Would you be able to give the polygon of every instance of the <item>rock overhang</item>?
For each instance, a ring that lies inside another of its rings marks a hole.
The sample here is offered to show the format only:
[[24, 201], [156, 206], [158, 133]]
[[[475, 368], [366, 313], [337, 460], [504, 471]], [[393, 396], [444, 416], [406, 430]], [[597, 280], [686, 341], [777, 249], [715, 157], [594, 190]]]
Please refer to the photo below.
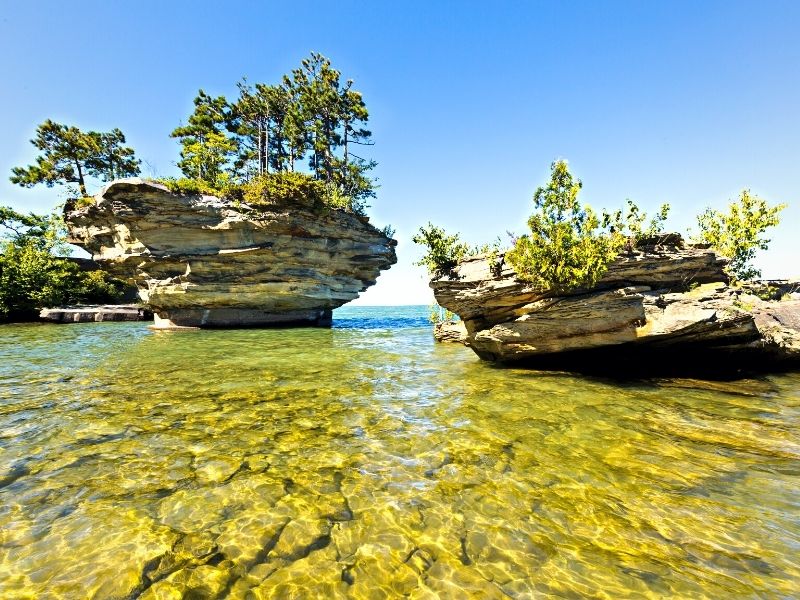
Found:
[[375, 282], [381, 271], [396, 263], [395, 241], [357, 215], [338, 209], [288, 203], [257, 208], [207, 195], [174, 194], [161, 184], [137, 178], [115, 181], [103, 188], [90, 205], [66, 212], [70, 241], [84, 248], [109, 272], [136, 281], [141, 297], [156, 312], [178, 326], [236, 326], [239, 317], [243, 326], [292, 324], [292, 315], [298, 315], [297, 324], [330, 324], [330, 311], [354, 299]]

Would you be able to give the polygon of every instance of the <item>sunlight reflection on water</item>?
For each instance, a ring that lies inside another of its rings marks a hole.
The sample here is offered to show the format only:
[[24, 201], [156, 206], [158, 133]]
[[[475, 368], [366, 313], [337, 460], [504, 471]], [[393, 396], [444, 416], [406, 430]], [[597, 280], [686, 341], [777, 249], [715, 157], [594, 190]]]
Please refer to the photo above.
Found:
[[464, 347], [433, 344], [425, 307], [385, 309], [351, 308], [335, 312], [334, 328], [154, 333], [138, 322], [63, 326], [17, 325], [0, 328], [0, 593], [3, 598], [342, 597], [682, 597], [797, 597], [800, 593], [800, 376], [786, 375], [729, 383], [669, 380], [616, 383], [587, 378], [487, 366]]

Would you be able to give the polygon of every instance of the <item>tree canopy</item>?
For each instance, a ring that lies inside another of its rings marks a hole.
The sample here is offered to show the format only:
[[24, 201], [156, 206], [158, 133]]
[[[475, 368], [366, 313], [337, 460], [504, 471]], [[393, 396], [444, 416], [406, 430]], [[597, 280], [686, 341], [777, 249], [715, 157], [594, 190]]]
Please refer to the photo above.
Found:
[[371, 133], [366, 127], [369, 115], [361, 93], [353, 89], [353, 80], [342, 81], [341, 73], [332, 67], [330, 60], [318, 53], [313, 53], [277, 84], [238, 82], [238, 99], [230, 103], [224, 96], [212, 97], [201, 89], [194, 101], [195, 108], [185, 124], [175, 129], [171, 135], [179, 140], [182, 146], [179, 166], [185, 177], [203, 182], [213, 187], [221, 187], [228, 183], [245, 183], [270, 174], [285, 172], [306, 172], [326, 186], [329, 195], [347, 199], [356, 212], [360, 212], [366, 199], [375, 196], [375, 181], [367, 175], [376, 165], [375, 161], [362, 157], [358, 147], [372, 145]]
[[515, 269], [519, 278], [533, 283], [547, 290], [564, 291], [577, 287], [587, 287], [596, 284], [624, 243], [624, 237], [620, 234], [615, 235], [601, 230], [601, 222], [589, 205], [581, 205], [578, 198], [583, 183], [571, 175], [566, 161], [560, 160], [551, 164], [551, 178], [547, 185], [537, 188], [533, 198], [535, 210], [527, 222], [531, 232], [517, 238], [515, 245], [506, 254], [506, 259]]
[[731, 260], [727, 269], [734, 279], [745, 280], [760, 277], [761, 271], [753, 266], [752, 262], [758, 250], [767, 250], [770, 240], [762, 236], [768, 228], [775, 226], [780, 222], [779, 214], [787, 204], [769, 206], [765, 200], [752, 194], [749, 190], [743, 190], [738, 199], [730, 204], [726, 213], [708, 208], [698, 217], [699, 234], [694, 238], [698, 242], [708, 244]]
[[138, 175], [140, 162], [135, 156], [132, 148], [125, 146], [126, 140], [124, 134], [116, 128], [109, 132], [82, 131], [76, 127], [57, 123], [49, 119], [37, 127], [35, 138], [30, 141], [41, 153], [35, 158], [35, 164], [24, 167], [13, 167], [10, 181], [27, 188], [41, 183], [47, 186], [77, 184], [79, 193], [83, 196], [88, 196], [86, 184], [87, 178], [96, 178], [102, 181], [109, 181], [115, 178]]

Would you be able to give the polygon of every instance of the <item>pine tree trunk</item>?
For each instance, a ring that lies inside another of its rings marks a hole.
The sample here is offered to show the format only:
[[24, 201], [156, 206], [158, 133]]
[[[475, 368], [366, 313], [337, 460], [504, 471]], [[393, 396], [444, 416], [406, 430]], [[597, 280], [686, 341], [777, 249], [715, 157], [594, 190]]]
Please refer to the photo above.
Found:
[[83, 197], [87, 197], [88, 195], [85, 185], [82, 169], [79, 161], [76, 160], [76, 164], [78, 175], [78, 180], [79, 188], [80, 192]]
[[348, 130], [349, 122], [345, 120], [344, 129], [344, 166], [346, 170], [348, 162]]
[[258, 160], [258, 164], [259, 174], [262, 174], [263, 155], [262, 142], [262, 122], [260, 118], [258, 121], [258, 138], [257, 142]]
[[269, 173], [269, 155], [270, 145], [269, 112], [265, 124], [265, 141], [264, 146], [265, 146], [264, 169], [264, 173], [267, 174]]

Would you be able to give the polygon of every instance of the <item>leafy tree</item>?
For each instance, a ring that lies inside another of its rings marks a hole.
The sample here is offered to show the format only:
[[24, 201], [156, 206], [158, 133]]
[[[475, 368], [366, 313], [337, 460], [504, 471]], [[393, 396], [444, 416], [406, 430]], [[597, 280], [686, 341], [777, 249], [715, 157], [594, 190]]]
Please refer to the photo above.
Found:
[[5, 235], [0, 235], [0, 239], [9, 238], [13, 241], [18, 242], [24, 241], [29, 239], [34, 240], [38, 243], [48, 245], [48, 240], [47, 236], [56, 229], [52, 221], [58, 218], [52, 215], [48, 216], [38, 215], [34, 213], [22, 214], [8, 207], [0, 206], [0, 228], [5, 229]]
[[334, 164], [334, 149], [342, 143], [338, 131], [341, 121], [341, 112], [339, 104], [340, 72], [332, 68], [330, 60], [318, 53], [312, 52], [309, 58], [303, 60], [300, 67], [292, 71], [292, 83], [299, 90], [300, 112], [305, 123], [306, 136], [311, 152], [309, 166], [318, 178], [329, 182], [333, 180]]
[[66, 246], [62, 220], [58, 217], [19, 213], [8, 207], [0, 207], [0, 226], [6, 233], [0, 237], [0, 321], [34, 319], [42, 307], [81, 302], [115, 302], [121, 297], [123, 284], [100, 271], [85, 272], [71, 261], [54, 256], [52, 252], [63, 251]]
[[240, 94], [238, 101], [231, 105], [231, 130], [242, 138], [238, 148], [238, 155], [235, 160], [234, 167], [237, 172], [243, 173], [245, 178], [249, 178], [251, 170], [250, 164], [255, 162], [255, 167], [252, 172], [259, 175], [268, 172], [268, 153], [270, 108], [268, 98], [263, 94], [261, 84], [256, 85], [255, 90], [243, 80], [237, 84]]
[[195, 108], [186, 125], [179, 126], [171, 133], [171, 137], [179, 139], [182, 149], [178, 166], [186, 177], [206, 182], [211, 185], [216, 185], [225, 180], [223, 174], [230, 158], [237, 149], [236, 141], [228, 135], [226, 130], [231, 121], [230, 107], [226, 99], [222, 96], [214, 98], [200, 89], [194, 101]]
[[767, 250], [770, 240], [763, 237], [764, 232], [770, 227], [776, 226], [780, 222], [779, 214], [787, 204], [770, 206], [761, 198], [751, 194], [749, 190], [743, 190], [738, 199], [730, 204], [727, 213], [707, 208], [698, 218], [699, 234], [695, 237], [695, 241], [707, 244], [731, 260], [728, 266], [729, 272], [735, 280], [747, 280], [761, 276], [761, 271], [750, 264], [756, 255], [757, 250]]
[[459, 261], [469, 253], [469, 246], [460, 240], [459, 234], [449, 235], [441, 228], [428, 223], [427, 227], [420, 227], [419, 232], [412, 237], [412, 241], [428, 248], [424, 256], [414, 264], [426, 267], [431, 277], [439, 277], [449, 274]]
[[596, 284], [620, 249], [623, 242], [622, 236], [608, 234], [600, 230], [600, 221], [590, 206], [580, 204], [577, 198], [583, 183], [572, 176], [565, 161], [561, 160], [551, 164], [551, 180], [546, 186], [537, 188], [533, 198], [535, 211], [527, 222], [531, 233], [518, 237], [515, 246], [507, 252], [505, 258], [516, 270], [518, 278], [531, 282], [543, 289], [558, 292]]
[[88, 177], [93, 177], [106, 181], [116, 178], [138, 175], [140, 162], [135, 156], [132, 148], [125, 146], [125, 137], [119, 129], [115, 129], [108, 133], [84, 132], [73, 126], [68, 126], [48, 120], [37, 127], [35, 138], [30, 142], [43, 153], [36, 157], [34, 166], [12, 168], [11, 181], [24, 187], [31, 187], [38, 184], [44, 184], [51, 187], [57, 184], [77, 184], [81, 195], [87, 197], [86, 181]]

